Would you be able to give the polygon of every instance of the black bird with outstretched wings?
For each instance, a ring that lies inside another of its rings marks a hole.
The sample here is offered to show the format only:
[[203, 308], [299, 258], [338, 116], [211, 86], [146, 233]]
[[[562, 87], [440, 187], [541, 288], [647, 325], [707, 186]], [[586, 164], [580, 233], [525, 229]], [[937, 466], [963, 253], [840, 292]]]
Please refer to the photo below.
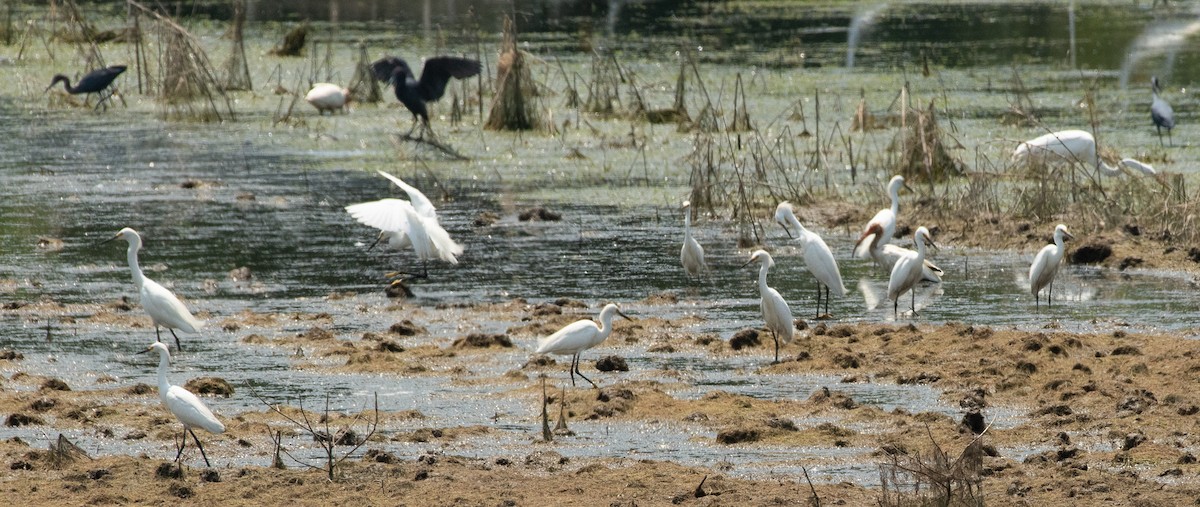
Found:
[[463, 79], [477, 75], [483, 69], [479, 61], [464, 58], [444, 56], [431, 58], [426, 61], [418, 80], [405, 60], [389, 55], [371, 64], [371, 69], [376, 79], [392, 84], [397, 98], [414, 115], [414, 121], [419, 118], [424, 128], [430, 128], [426, 103], [436, 101], [443, 95], [447, 85], [451, 78]]

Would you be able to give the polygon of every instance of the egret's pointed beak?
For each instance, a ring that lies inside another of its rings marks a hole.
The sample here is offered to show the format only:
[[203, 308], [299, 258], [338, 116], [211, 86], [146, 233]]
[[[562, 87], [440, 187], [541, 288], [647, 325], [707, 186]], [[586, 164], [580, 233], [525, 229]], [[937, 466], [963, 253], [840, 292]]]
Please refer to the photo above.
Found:
[[1075, 236], [1069, 232], [1064, 230], [1064, 239], [1073, 240], [1075, 239]]
[[119, 233], [115, 235], [96, 244], [97, 246], [105, 244], [120, 238], [120, 234]]
[[628, 320], [632, 321], [636, 321], [637, 320], [625, 314], [618, 308], [616, 311], [616, 314]]
[[137, 354], [141, 354], [149, 352], [154, 349], [151, 348], [153, 347], [148, 347], [136, 353]]
[[785, 223], [781, 221], [777, 221], [777, 225], [778, 223], [785, 231], [790, 239], [793, 239], [794, 237]]
[[371, 250], [376, 246], [383, 240], [385, 233], [385, 231], [380, 231], [379, 235], [378, 235], [376, 240], [368, 247], [367, 251]]
[[916, 192], [908, 183], [906, 179], [902, 184], [902, 188], [907, 191], [911, 193], [916, 193]]

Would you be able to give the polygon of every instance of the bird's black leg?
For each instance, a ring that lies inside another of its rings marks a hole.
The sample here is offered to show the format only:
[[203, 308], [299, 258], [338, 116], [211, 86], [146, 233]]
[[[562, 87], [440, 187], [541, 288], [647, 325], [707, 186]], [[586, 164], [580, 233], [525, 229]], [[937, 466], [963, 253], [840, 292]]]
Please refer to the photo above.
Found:
[[575, 355], [576, 359], [574, 363], [574, 372], [578, 374], [582, 378], [590, 383], [594, 388], [598, 389], [598, 385], [583, 375], [579, 368], [580, 359], [578, 354]]
[[772, 364], [779, 364], [779, 341], [776, 333], [772, 330], [772, 335], [775, 347], [775, 351], [774, 360]]
[[911, 308], [912, 314], [914, 317], [918, 314], [915, 310], [915, 285], [911, 291]]
[[177, 462], [179, 461], [183, 451], [186, 446], [188, 428], [185, 425], [184, 430], [183, 437], [178, 450], [177, 455], [174, 461]]
[[174, 332], [172, 328], [168, 328], [168, 329], [174, 338], [176, 342], [177, 346], [177, 350], [178, 352], [182, 352], [182, 348], [180, 340], [176, 334]]
[[1034, 293], [1035, 297], [1035, 311], [1040, 313], [1040, 291]]
[[[201, 452], [206, 464], [206, 467], [211, 467], [201, 443], [191, 428], [187, 428], [187, 432], [191, 434]], [[186, 442], [186, 433], [183, 438]]]
[[1158, 136], [1160, 140], [1160, 147], [1164, 147], [1164, 145], [1162, 141], [1161, 130], [1161, 126], [1156, 125], [1156, 129]]
[[899, 295], [894, 301], [894, 320], [898, 320], [898, 299]]
[[574, 377], [575, 371], [575, 365], [578, 358], [578, 354], [574, 354], [572, 358], [568, 368], [569, 375], [571, 380], [572, 387], [576, 386]]
[[157, 342], [161, 342], [160, 326], [156, 323], [155, 322], [156, 340]]
[[817, 301], [816, 314], [815, 318], [820, 318], [821, 291], [820, 281], [819, 280], [816, 284]]
[[1053, 279], [1051, 279], [1051, 280], [1048, 287], [1048, 297], [1047, 301], [1048, 303], [1048, 307], [1052, 307], [1052, 301], [1053, 283]]
[[830, 299], [830, 291], [828, 286], [825, 286], [825, 303], [826, 315], [831, 315], [829, 307]]

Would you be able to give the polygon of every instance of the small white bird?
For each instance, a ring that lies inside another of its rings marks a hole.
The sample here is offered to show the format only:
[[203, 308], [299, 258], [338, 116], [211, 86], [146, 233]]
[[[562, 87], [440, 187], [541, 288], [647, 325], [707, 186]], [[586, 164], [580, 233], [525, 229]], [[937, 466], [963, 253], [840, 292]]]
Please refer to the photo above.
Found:
[[423, 277], [427, 272], [424, 264], [431, 259], [439, 259], [452, 264], [458, 264], [456, 256], [463, 254], [463, 247], [454, 242], [439, 222], [432, 202], [420, 191], [396, 177], [382, 171], [376, 172], [389, 179], [407, 193], [409, 201], [390, 198], [346, 206], [344, 210], [361, 223], [381, 230], [377, 243], [386, 240], [389, 246], [400, 250], [411, 245], [418, 258], [422, 261]]
[[1089, 168], [1094, 168], [1101, 174], [1108, 176], [1118, 176], [1123, 174], [1121, 167], [1127, 168], [1147, 176], [1153, 176], [1157, 173], [1152, 166], [1131, 158], [1122, 159], [1116, 167], [1109, 165], [1102, 159], [1098, 157], [1095, 139], [1091, 133], [1080, 130], [1066, 130], [1046, 134], [1019, 144], [1012, 154], [1011, 161], [1023, 163], [1039, 162], [1043, 163], [1060, 162], [1071, 164], [1077, 163]]
[[768, 286], [766, 280], [769, 268], [774, 266], [773, 258], [765, 250], [757, 250], [752, 254], [750, 259], [744, 266], [756, 261], [760, 262], [758, 284], [761, 300], [760, 305], [763, 319], [775, 342], [775, 357], [772, 364], [778, 363], [780, 341], [784, 344], [790, 343], [794, 336], [795, 326], [789, 306], [777, 290]]
[[577, 374], [595, 388], [599, 387], [579, 371], [580, 353], [596, 346], [603, 342], [613, 331], [612, 322], [614, 314], [632, 320], [621, 312], [617, 304], [608, 304], [602, 310], [599, 315], [600, 326], [589, 319], [579, 320], [568, 325], [540, 341], [535, 353], [542, 354], [571, 355], [572, 361], [569, 369], [572, 385], [575, 386], [574, 376]]
[[351, 95], [348, 89], [335, 84], [327, 83], [316, 83], [306, 95], [305, 100], [319, 111], [319, 115], [323, 115], [324, 111], [329, 111], [332, 115], [336, 110], [340, 110], [344, 113], [348, 112], [346, 106], [351, 100]]
[[196, 319], [187, 308], [172, 292], [143, 274], [138, 261], [138, 252], [142, 245], [141, 237], [135, 230], [125, 227], [114, 236], [101, 244], [118, 239], [122, 239], [128, 242], [127, 257], [133, 280], [139, 291], [141, 304], [152, 319], [155, 327], [157, 341], [161, 342], [160, 326], [167, 328], [175, 339], [178, 349], [182, 351], [181, 343], [173, 329], [194, 333], [203, 327], [203, 322]]
[[683, 201], [681, 208], [684, 212], [685, 216], [685, 224], [684, 238], [680, 256], [681, 263], [687, 275], [691, 277], [698, 277], [708, 269], [704, 257], [704, 251], [701, 245], [693, 238], [690, 228], [690, 201]]
[[[909, 255], [915, 255], [915, 251], [893, 244], [886, 244], [879, 248], [871, 250], [871, 256], [877, 264], [883, 268], [886, 272], [890, 273], [897, 261], [904, 256]], [[922, 273], [922, 280], [937, 283], [942, 281], [941, 277], [944, 273], [943, 270], [928, 259], [925, 259], [923, 264]]]
[[[928, 230], [924, 227], [919, 227], [914, 234], [915, 252], [911, 255], [904, 255], [897, 260], [891, 272], [888, 287], [888, 299], [894, 300], [894, 316], [898, 316], [898, 297], [908, 291], [912, 291], [922, 278], [923, 267], [926, 254], [926, 244], [936, 247], [931, 238]], [[915, 314], [915, 290], [912, 294], [911, 310]]]
[[168, 347], [160, 342], [156, 342], [140, 353], [157, 351], [159, 355], [158, 378], [158, 389], [160, 398], [164, 406], [183, 424], [184, 434], [175, 461], [178, 462], [186, 445], [186, 437], [190, 433], [200, 450], [207, 466], [211, 466], [200, 441], [194, 432], [193, 428], [198, 427], [214, 434], [219, 434], [225, 432], [225, 426], [218, 420], [207, 406], [195, 395], [182, 387], [169, 384], [166, 376], [170, 363], [170, 356]]
[[818, 282], [817, 289], [817, 317], [820, 318], [821, 286], [825, 286], [826, 315], [829, 315], [829, 308], [830, 290], [839, 297], [845, 296], [847, 290], [844, 285], [840, 271], [831, 250], [819, 235], [806, 229], [798, 220], [790, 203], [785, 201], [778, 204], [774, 217], [776, 222], [788, 233], [789, 237], [793, 237], [789, 225], [797, 230], [796, 238], [799, 240], [802, 254], [806, 264], [806, 268], [812, 273]]
[[1040, 308], [1040, 290], [1048, 286], [1048, 295], [1047, 299], [1048, 305], [1052, 305], [1052, 298], [1053, 282], [1065, 252], [1064, 239], [1075, 239], [1064, 224], [1058, 224], [1055, 229], [1053, 236], [1054, 243], [1044, 246], [1036, 256], [1030, 268], [1029, 277], [1031, 294], [1035, 296], [1035, 308]]
[[887, 188], [891, 203], [889, 208], [882, 209], [867, 223], [862, 234], [855, 245], [854, 254], [860, 258], [866, 258], [871, 251], [891, 242], [895, 233], [899, 206], [899, 189], [905, 185], [903, 176], [897, 175], [890, 180]]

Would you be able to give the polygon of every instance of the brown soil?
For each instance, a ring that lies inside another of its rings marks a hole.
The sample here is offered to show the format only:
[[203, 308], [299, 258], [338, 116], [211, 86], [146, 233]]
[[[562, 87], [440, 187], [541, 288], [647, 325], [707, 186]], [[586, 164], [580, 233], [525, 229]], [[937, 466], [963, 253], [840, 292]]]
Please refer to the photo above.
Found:
[[[586, 360], [583, 369], [604, 388], [567, 388], [565, 401], [553, 388], [549, 401], [552, 426], [562, 401], [569, 419], [699, 424], [715, 433], [711, 446], [804, 446], [872, 449], [860, 462], [914, 466], [940, 449], [955, 461], [990, 422], [975, 451], [983, 500], [992, 505], [1191, 505], [1200, 495], [1200, 467], [1194, 454], [1200, 394], [1192, 387], [1200, 344], [1171, 335], [1071, 334], [1048, 328], [1035, 332], [953, 325], [816, 324], [782, 349], [782, 363], [746, 373], [769, 383], [774, 376], [819, 373], [841, 376], [843, 382], [926, 384], [945, 393], [943, 401], [963, 408], [961, 418], [933, 412], [886, 411], [859, 402], [832, 386], [774, 401], [714, 391], [695, 400], [671, 397], [671, 382], [624, 381], [620, 372], [600, 373]], [[332, 484], [316, 469], [221, 466], [232, 455], [258, 456], [268, 463], [273, 450], [265, 436], [276, 429], [295, 436], [299, 431], [270, 409], [222, 416], [228, 431], [216, 437], [199, 431], [216, 471], [206, 472], [194, 448], [185, 455], [182, 477], [167, 466], [180, 427], [159, 404], [154, 387], [99, 380], [99, 389], [77, 390], [37, 375], [19, 373], [4, 381], [0, 402], [7, 423], [44, 425], [48, 435], [74, 428], [112, 438], [152, 442], [149, 455], [88, 458], [12, 440], [0, 442], [1, 492], [25, 505], [162, 504], [192, 503], [230, 505], [294, 504], [513, 505], [804, 505], [816, 495], [824, 505], [876, 505], [882, 490], [850, 484], [808, 484], [803, 476], [745, 479], [727, 464], [699, 467], [654, 460], [652, 451], [636, 457], [566, 458], [555, 452], [555, 443], [533, 442], [516, 456], [480, 459], [438, 453], [415, 456], [392, 455], [380, 435], [365, 443], [367, 457], [342, 463]], [[512, 303], [453, 309], [456, 314], [520, 322], [503, 335], [480, 335], [438, 345], [409, 345], [405, 333], [423, 333], [422, 324], [442, 318], [436, 309], [406, 308], [405, 321], [355, 340], [332, 338], [329, 315], [240, 315], [222, 324], [248, 341], [310, 351], [295, 360], [298, 368], [455, 378], [513, 342], [524, 344], [576, 318], [556, 305]], [[699, 316], [672, 321], [647, 316], [634, 321], [617, 319], [613, 342], [648, 344], [651, 354], [690, 351], [717, 356], [770, 354], [771, 342], [735, 351], [722, 339], [687, 332]], [[534, 401], [541, 397], [540, 375], [548, 375], [552, 386], [564, 380], [565, 363], [535, 360], [486, 381]], [[500, 430], [475, 425], [398, 432], [387, 438], [407, 442], [451, 442]], [[308, 331], [269, 339], [246, 328], [279, 326], [281, 322], [306, 322]], [[424, 418], [416, 411], [380, 414], [381, 426]], [[995, 407], [1017, 415], [1001, 422], [964, 416], [974, 410], [987, 416]], [[333, 427], [372, 414], [334, 414]], [[665, 293], [641, 303], [670, 304], [676, 297]], [[813, 417], [831, 421], [813, 426], [796, 425], [793, 421]], [[97, 319], [113, 323], [112, 311], [96, 307]], [[687, 382], [686, 373], [662, 372], [661, 376]], [[603, 345], [593, 352], [595, 358], [611, 354]], [[296, 419], [298, 408], [280, 407]], [[561, 431], [557, 439], [580, 438]]]

